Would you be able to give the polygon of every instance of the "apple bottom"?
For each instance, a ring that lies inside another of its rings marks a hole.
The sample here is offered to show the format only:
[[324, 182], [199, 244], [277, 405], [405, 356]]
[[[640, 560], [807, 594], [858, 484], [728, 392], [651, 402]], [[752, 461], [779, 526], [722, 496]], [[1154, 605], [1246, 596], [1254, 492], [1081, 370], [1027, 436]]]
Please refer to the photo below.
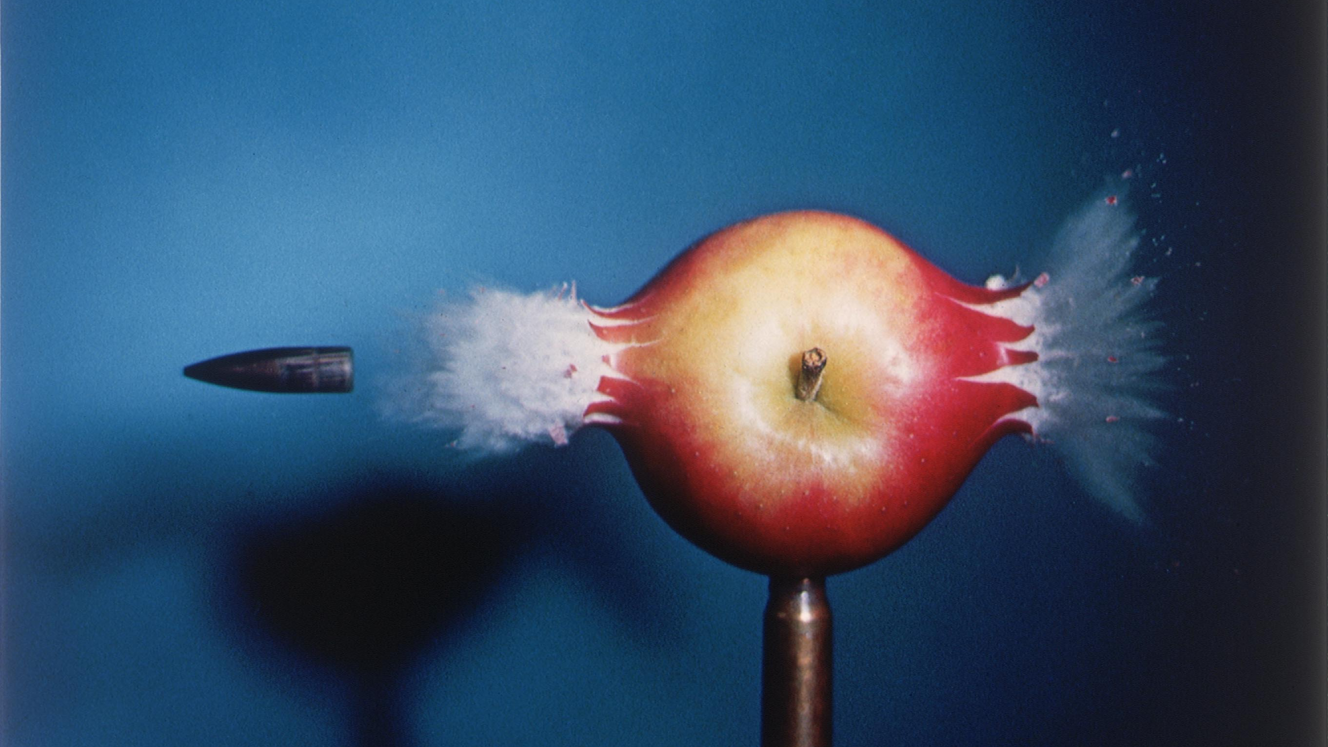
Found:
[[889, 480], [868, 495], [851, 502], [839, 499], [832, 485], [813, 481], [789, 489], [794, 497], [760, 502], [738, 498], [719, 482], [709, 484], [712, 478], [680, 455], [693, 453], [660, 446], [658, 439], [645, 438], [641, 429], [625, 423], [610, 427], [650, 505], [669, 526], [703, 550], [737, 567], [774, 577], [816, 577], [842, 573], [872, 563], [899, 548], [919, 532], [946, 505], [983, 454], [1003, 435], [1030, 430], [1021, 420], [1008, 419], [978, 430], [978, 438], [963, 443], [961, 459], [914, 460], [908, 475]]

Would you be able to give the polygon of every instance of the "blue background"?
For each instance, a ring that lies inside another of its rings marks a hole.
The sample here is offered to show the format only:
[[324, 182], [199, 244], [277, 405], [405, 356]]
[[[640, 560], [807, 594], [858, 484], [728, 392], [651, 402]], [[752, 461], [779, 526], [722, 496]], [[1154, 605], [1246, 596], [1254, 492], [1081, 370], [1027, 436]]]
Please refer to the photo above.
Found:
[[[843, 210], [881, 224], [964, 281], [1035, 267], [1058, 223], [1109, 177], [1133, 168], [1148, 272], [1163, 279], [1158, 301], [1175, 358], [1161, 467], [1147, 475], [1149, 525], [1133, 526], [1088, 500], [1048, 453], [1011, 438], [997, 445], [946, 511], [913, 542], [883, 562], [829, 581], [836, 619], [836, 731], [840, 744], [1295, 744], [1323, 735], [1322, 390], [1321, 124], [1313, 109], [1323, 23], [1313, 3], [1189, 13], [1157, 3], [938, 2], [836, 3], [659, 2], [628, 10], [554, 2], [387, 3], [11, 0], [3, 4], [3, 321], [4, 741], [16, 745], [133, 744], [708, 745], [757, 743], [762, 578], [727, 567], [676, 538], [648, 509], [609, 436], [586, 431], [570, 447], [475, 464], [446, 456], [444, 436], [384, 422], [375, 413], [374, 384], [410, 359], [412, 323], [437, 293], [489, 281], [531, 290], [574, 278], [585, 298], [608, 305], [627, 296], [692, 240], [741, 218], [795, 206]], [[352, 396], [280, 397], [212, 388], [181, 377], [182, 365], [237, 349], [299, 344], [354, 345], [360, 386]]]

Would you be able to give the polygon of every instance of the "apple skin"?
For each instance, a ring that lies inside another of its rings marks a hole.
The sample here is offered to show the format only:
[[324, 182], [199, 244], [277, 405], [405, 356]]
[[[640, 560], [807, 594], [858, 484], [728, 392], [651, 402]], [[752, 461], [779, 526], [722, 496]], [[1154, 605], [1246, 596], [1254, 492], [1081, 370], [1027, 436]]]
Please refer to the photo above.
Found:
[[[769, 215], [723, 229], [689, 248], [626, 303], [611, 309], [594, 309], [596, 334], [616, 346], [609, 362], [615, 373], [600, 380], [601, 399], [587, 410], [587, 420], [608, 428], [619, 443], [647, 499], [667, 524], [701, 548], [736, 566], [771, 575], [825, 575], [851, 570], [883, 557], [911, 539], [942, 509], [993, 442], [1010, 433], [1031, 431], [1015, 413], [1038, 404], [1035, 396], [1009, 382], [971, 379], [1037, 359], [1035, 353], [1015, 347], [1034, 330], [983, 308], [1020, 295], [1027, 285], [995, 291], [958, 282], [883, 231], [858, 219], [832, 213], [803, 211]], [[829, 356], [818, 396], [805, 402], [794, 395], [802, 353], [815, 346]]]

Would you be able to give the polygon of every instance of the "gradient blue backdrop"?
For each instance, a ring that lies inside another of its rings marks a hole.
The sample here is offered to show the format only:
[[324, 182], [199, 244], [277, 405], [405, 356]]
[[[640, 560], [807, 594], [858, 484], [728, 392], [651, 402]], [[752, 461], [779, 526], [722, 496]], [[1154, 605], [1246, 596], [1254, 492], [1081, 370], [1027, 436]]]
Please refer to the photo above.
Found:
[[[491, 281], [529, 290], [572, 279], [588, 300], [622, 300], [692, 240], [743, 217], [802, 206], [851, 212], [884, 226], [962, 280], [1033, 269], [1060, 221], [1109, 176], [1133, 168], [1149, 273], [1158, 275], [1176, 363], [1162, 468], [1148, 475], [1150, 525], [1133, 527], [1088, 500], [1047, 453], [1013, 439], [999, 444], [936, 523], [892, 558], [830, 582], [837, 627], [836, 733], [841, 744], [1289, 744], [1315, 732], [1321, 711], [1320, 513], [1305, 488], [1323, 466], [1307, 446], [1315, 399], [1304, 350], [1317, 326], [1288, 315], [1314, 307], [1298, 225], [1304, 180], [1277, 168], [1298, 163], [1301, 19], [1283, 10], [1184, 12], [1153, 3], [939, 2], [844, 3], [658, 2], [627, 10], [561, 2], [354, 3], [11, 0], [3, 4], [3, 406], [5, 743], [17, 745], [345, 744], [362, 738], [364, 702], [391, 692], [394, 739], [416, 745], [755, 745], [763, 580], [720, 564], [672, 535], [645, 505], [611, 439], [597, 432], [507, 461], [469, 465], [443, 456], [444, 436], [382, 422], [374, 411], [375, 382], [409, 357], [411, 320], [445, 292]], [[437, 500], [527, 517], [498, 578], [460, 624], [411, 651], [379, 690], [263, 628], [257, 603], [235, 590], [254, 536], [319, 526], [381, 479], [424, 485]], [[224, 390], [183, 379], [181, 366], [225, 352], [281, 344], [354, 345], [360, 386], [350, 397], [281, 397]]]

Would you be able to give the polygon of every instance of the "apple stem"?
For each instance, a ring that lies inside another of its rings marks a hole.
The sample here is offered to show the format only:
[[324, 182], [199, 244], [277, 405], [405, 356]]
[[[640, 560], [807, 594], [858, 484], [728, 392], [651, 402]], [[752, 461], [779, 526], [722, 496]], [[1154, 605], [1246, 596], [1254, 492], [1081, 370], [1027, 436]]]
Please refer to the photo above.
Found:
[[818, 347], [814, 347], [802, 353], [801, 366], [795, 393], [798, 399], [804, 401], [814, 401], [821, 387], [823, 374], [828, 358], [824, 352]]

